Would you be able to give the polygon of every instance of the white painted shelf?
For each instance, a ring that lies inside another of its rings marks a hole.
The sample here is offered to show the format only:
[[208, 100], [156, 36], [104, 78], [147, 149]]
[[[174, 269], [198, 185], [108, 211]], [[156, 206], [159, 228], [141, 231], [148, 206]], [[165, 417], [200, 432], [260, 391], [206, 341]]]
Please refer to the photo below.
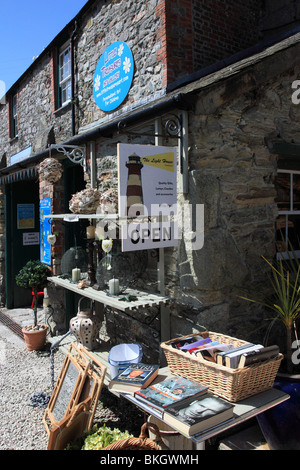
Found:
[[[69, 281], [56, 276], [52, 276], [47, 279], [56, 285], [74, 292], [79, 295], [84, 296], [101, 303], [125, 312], [131, 310], [146, 307], [158, 306], [166, 303], [169, 299], [168, 297], [161, 295], [133, 289], [126, 289], [126, 292], [117, 296], [108, 295], [105, 291], [98, 291], [90, 287], [82, 288], [84, 289], [78, 288], [78, 285]], [[119, 300], [129, 295], [137, 297], [137, 300], [128, 301], [126, 300]]]

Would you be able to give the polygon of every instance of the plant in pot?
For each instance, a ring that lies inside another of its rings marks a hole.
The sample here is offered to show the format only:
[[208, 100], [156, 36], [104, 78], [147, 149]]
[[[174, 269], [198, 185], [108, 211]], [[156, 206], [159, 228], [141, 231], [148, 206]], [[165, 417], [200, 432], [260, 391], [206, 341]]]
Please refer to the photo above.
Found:
[[300, 264], [295, 256], [290, 256], [287, 261], [281, 259], [277, 262], [273, 264], [263, 257], [271, 268], [270, 277], [270, 284], [273, 291], [269, 300], [244, 298], [249, 301], [266, 306], [267, 311], [272, 312], [271, 327], [277, 322], [283, 327], [285, 336], [285, 349], [283, 352], [285, 356], [275, 380], [274, 387], [280, 389], [291, 396], [288, 400], [265, 412], [260, 414], [257, 418], [261, 429], [268, 443], [271, 450], [300, 450], [300, 398], [299, 351], [295, 350], [294, 345], [299, 348], [296, 322], [300, 317]]
[[44, 324], [38, 324], [37, 312], [38, 310], [38, 298], [37, 293], [42, 290], [46, 286], [48, 282], [47, 278], [52, 274], [49, 268], [39, 260], [29, 260], [26, 264], [19, 272], [16, 276], [16, 284], [20, 287], [27, 288], [31, 288], [34, 294], [33, 316], [34, 320], [33, 324], [25, 327], [22, 330], [24, 337], [26, 346], [28, 350], [40, 350], [44, 345], [47, 332], [47, 326]]

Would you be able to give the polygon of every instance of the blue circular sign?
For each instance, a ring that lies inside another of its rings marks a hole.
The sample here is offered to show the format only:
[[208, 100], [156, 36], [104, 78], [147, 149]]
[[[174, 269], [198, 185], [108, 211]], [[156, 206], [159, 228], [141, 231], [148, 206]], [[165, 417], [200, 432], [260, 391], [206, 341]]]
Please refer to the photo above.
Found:
[[93, 91], [95, 102], [100, 109], [107, 112], [115, 109], [123, 102], [127, 95], [131, 86], [134, 68], [133, 57], [130, 49], [126, 43], [121, 41], [118, 41], [111, 44], [104, 52], [100, 58], [95, 71], [93, 82]]

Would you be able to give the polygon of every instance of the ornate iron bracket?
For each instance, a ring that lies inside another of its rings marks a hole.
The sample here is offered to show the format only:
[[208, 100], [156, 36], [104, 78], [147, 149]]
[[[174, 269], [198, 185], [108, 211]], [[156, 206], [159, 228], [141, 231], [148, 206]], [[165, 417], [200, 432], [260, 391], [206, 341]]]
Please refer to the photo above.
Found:
[[119, 133], [125, 133], [129, 136], [139, 136], [162, 137], [166, 139], [171, 138], [176, 138], [180, 140], [182, 139], [181, 131], [182, 127], [181, 117], [176, 115], [171, 114], [161, 118], [161, 127], [163, 134], [150, 133], [140, 132], [141, 133], [128, 130], [127, 127], [126, 121], [119, 121], [117, 125]]
[[81, 147], [74, 145], [69, 145], [51, 144], [51, 149], [55, 149], [57, 152], [61, 152], [62, 153], [71, 161], [76, 164], [80, 164], [85, 170], [86, 168], [86, 149], [85, 147]]

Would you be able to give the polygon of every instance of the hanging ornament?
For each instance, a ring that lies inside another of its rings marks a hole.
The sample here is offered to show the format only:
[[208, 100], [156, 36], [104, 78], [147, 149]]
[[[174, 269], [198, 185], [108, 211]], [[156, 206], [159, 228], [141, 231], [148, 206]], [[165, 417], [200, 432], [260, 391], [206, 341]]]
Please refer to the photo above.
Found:
[[69, 209], [74, 213], [82, 214], [95, 213], [100, 203], [100, 194], [98, 190], [92, 188], [88, 188], [77, 193], [73, 195], [69, 203]]
[[38, 169], [41, 180], [45, 181], [51, 184], [55, 183], [56, 182], [61, 178], [63, 170], [62, 165], [59, 161], [51, 157], [47, 158], [41, 162]]
[[109, 270], [111, 269], [111, 252], [113, 244], [113, 240], [111, 239], [104, 239], [106, 240], [102, 240], [102, 247], [103, 251], [107, 254], [106, 258], [107, 262], [106, 265], [106, 269]]

